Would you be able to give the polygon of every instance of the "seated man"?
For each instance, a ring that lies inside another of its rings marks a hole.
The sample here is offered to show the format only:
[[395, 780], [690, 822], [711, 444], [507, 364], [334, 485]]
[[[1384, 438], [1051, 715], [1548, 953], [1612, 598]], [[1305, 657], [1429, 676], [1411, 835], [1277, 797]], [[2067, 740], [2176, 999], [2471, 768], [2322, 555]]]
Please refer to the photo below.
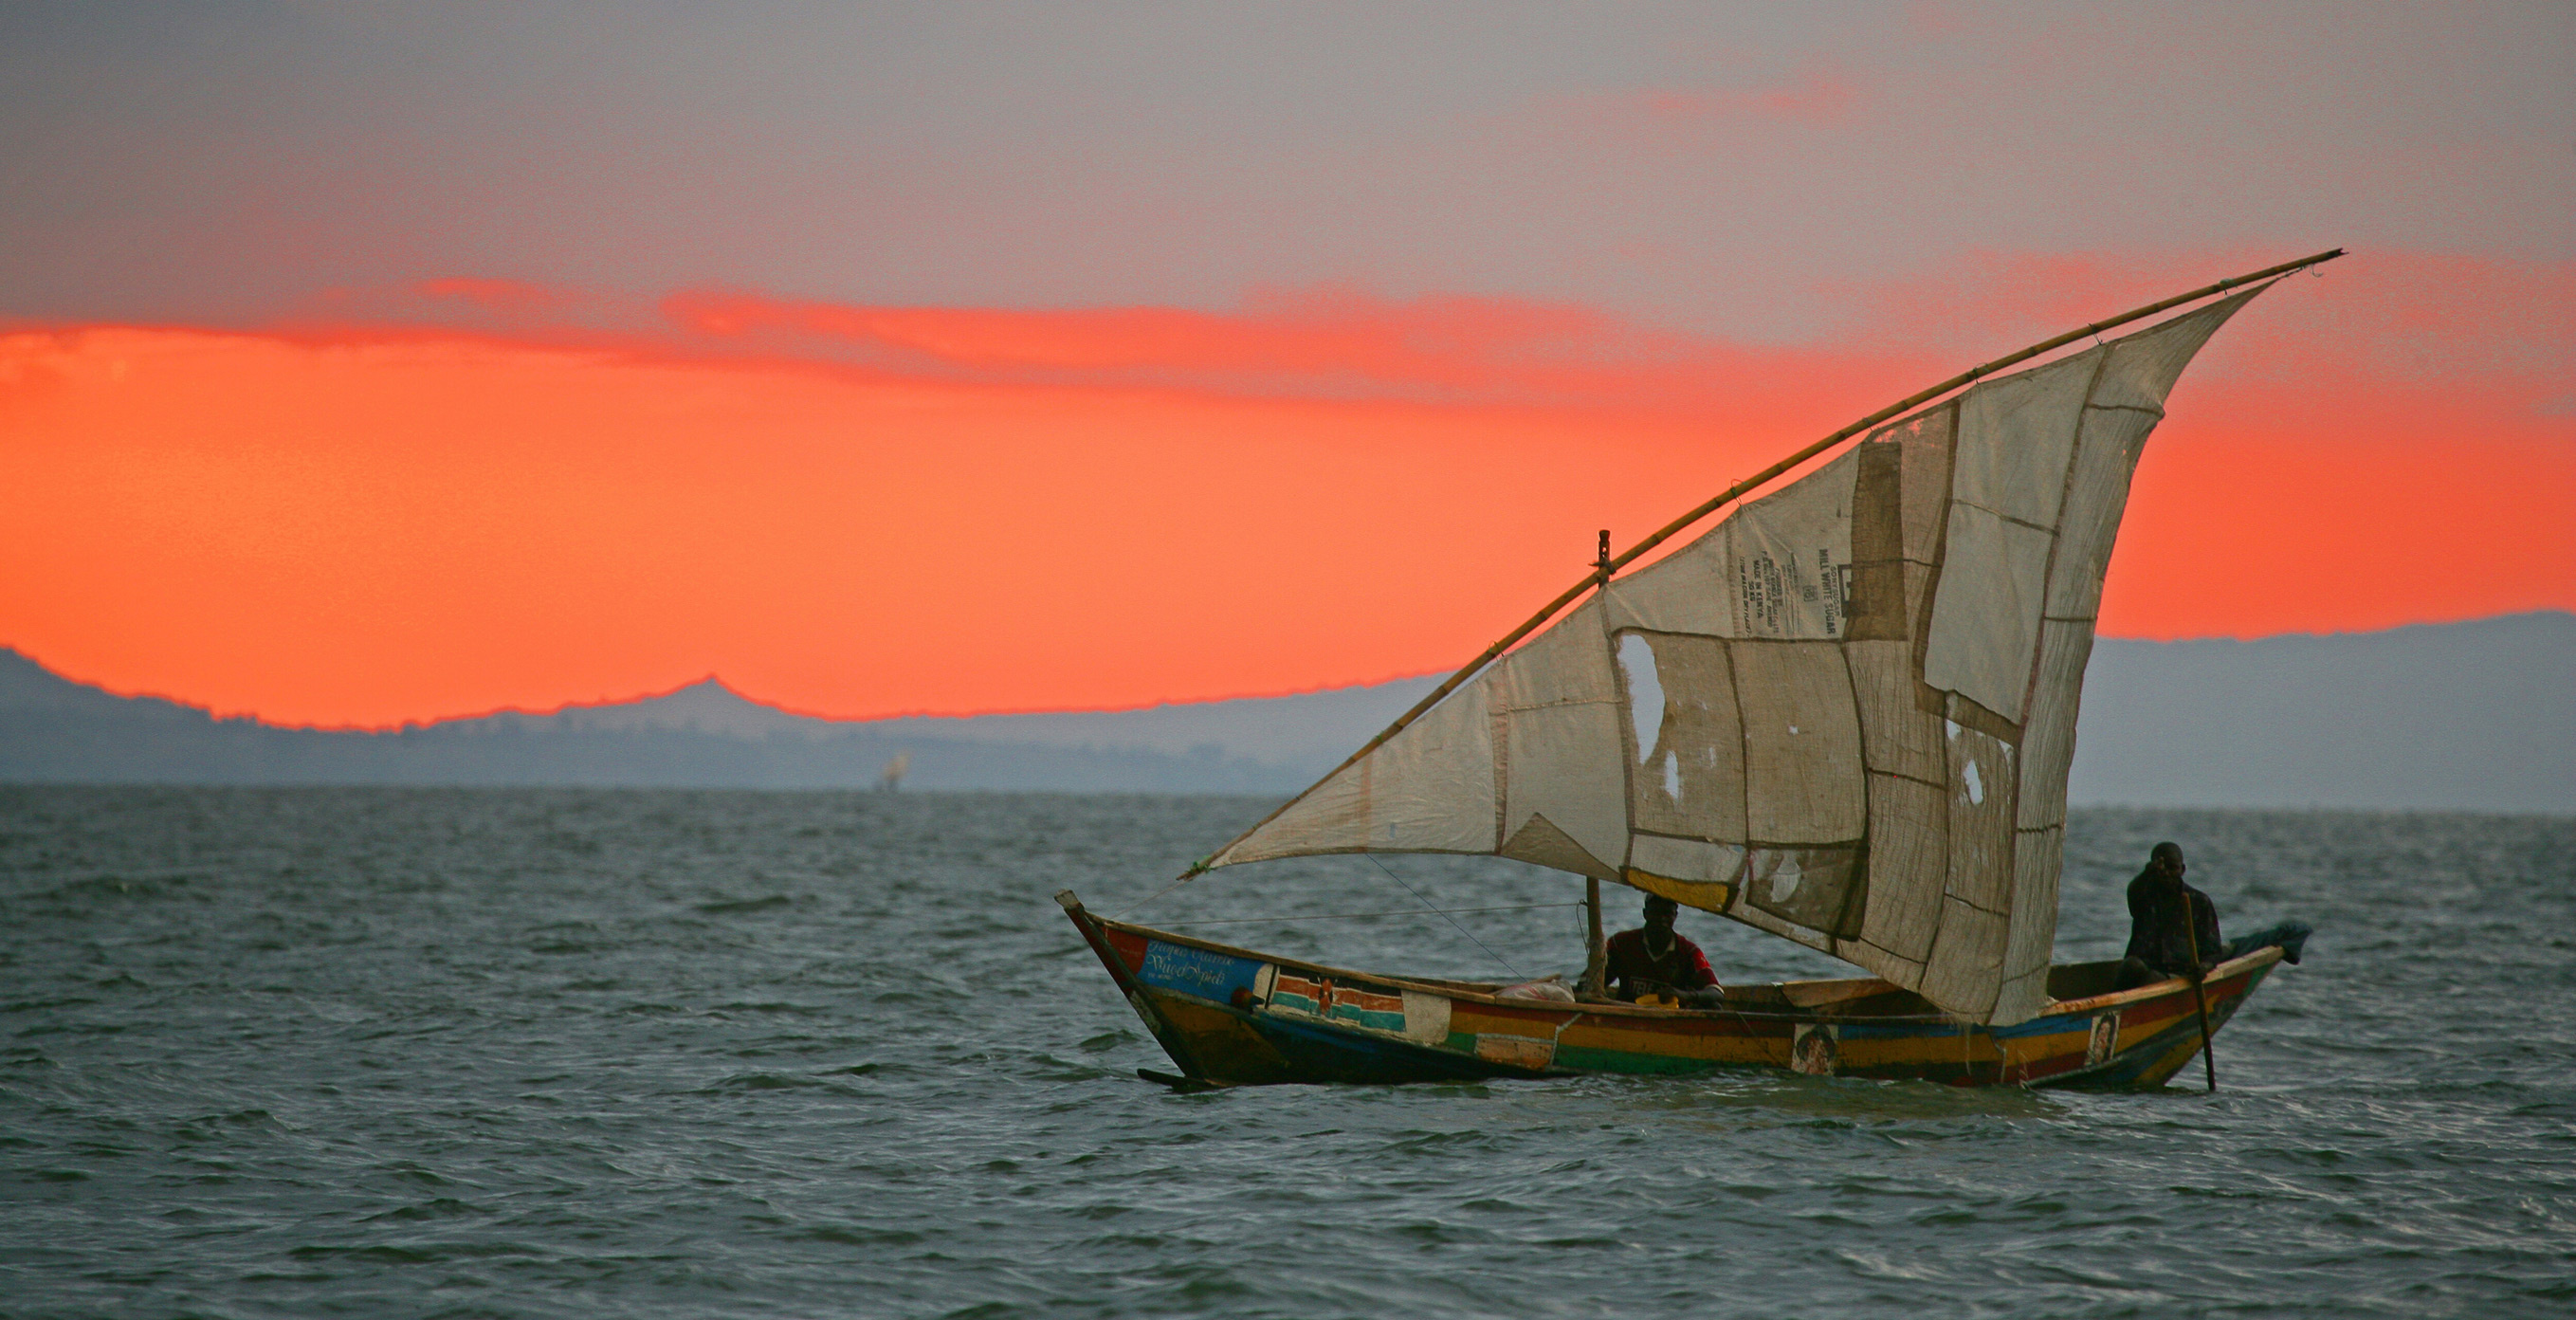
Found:
[[2127, 899], [2132, 917], [2132, 933], [2116, 985], [2124, 990], [2175, 976], [2200, 976], [2221, 962], [2261, 947], [2279, 945], [2290, 963], [2299, 963], [2305, 939], [2313, 932], [2305, 923], [2287, 922], [2232, 942], [2223, 941], [2210, 897], [2182, 881], [2187, 868], [2179, 845], [2162, 841], [2153, 848], [2149, 864], [2128, 886]]
[[1708, 962], [1697, 946], [1673, 929], [1679, 906], [1671, 899], [1650, 895], [1644, 902], [1644, 928], [1617, 933], [1606, 941], [1604, 981], [1616, 987], [1616, 998], [1633, 1001], [1647, 995], [1671, 995], [1690, 1007], [1712, 1007], [1723, 998]]

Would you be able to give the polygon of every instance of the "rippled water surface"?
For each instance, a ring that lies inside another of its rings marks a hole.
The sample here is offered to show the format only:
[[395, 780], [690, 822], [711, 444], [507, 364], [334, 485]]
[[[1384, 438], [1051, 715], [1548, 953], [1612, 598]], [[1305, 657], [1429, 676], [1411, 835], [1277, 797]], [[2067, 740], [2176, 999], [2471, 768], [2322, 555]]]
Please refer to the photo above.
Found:
[[[2110, 955], [2126, 931], [2119, 890], [2156, 838], [2181, 840], [2233, 930], [2299, 915], [2320, 927], [2305, 967], [2283, 968], [2218, 1040], [2221, 1091], [2095, 1096], [1751, 1075], [1404, 1088], [1285, 1087], [1173, 1096], [1133, 1075], [1166, 1063], [1047, 896], [1067, 885], [1116, 915], [1268, 805], [1231, 799], [507, 791], [241, 791], [0, 789], [0, 1311], [10, 1315], [1156, 1315], [1383, 1316], [1922, 1315], [2570, 1315], [2576, 1292], [2576, 822], [2530, 818], [2085, 812], [2070, 827], [2060, 958]], [[1575, 883], [1507, 863], [1330, 859], [1216, 873], [1141, 914], [1170, 923], [1409, 907], [1565, 902]], [[1578, 965], [1571, 911], [1197, 927], [1239, 943], [1382, 969], [1478, 976]], [[1683, 919], [1730, 980], [1832, 972], [1836, 965], [1698, 913]]]

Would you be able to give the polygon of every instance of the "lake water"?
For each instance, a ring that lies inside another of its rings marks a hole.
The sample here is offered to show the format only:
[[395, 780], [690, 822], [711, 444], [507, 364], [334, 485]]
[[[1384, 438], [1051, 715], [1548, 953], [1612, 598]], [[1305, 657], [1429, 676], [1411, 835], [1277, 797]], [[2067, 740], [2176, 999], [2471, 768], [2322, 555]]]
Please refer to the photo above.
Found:
[[[2576, 1309], [2576, 820], [2539, 818], [2083, 811], [2070, 824], [2060, 959], [2112, 955], [2126, 931], [2119, 890], [2158, 837], [2180, 840], [2232, 931], [2298, 915], [2319, 927], [2305, 966], [2282, 969], [2218, 1039], [2219, 1090], [2092, 1096], [1752, 1075], [1399, 1088], [1283, 1087], [1176, 1096], [1133, 1075], [1168, 1066], [1048, 896], [1066, 886], [1117, 916], [1269, 805], [1223, 798], [601, 792], [0, 788], [0, 1312], [12, 1316], [1792, 1316], [2553, 1315]], [[1324, 859], [1214, 873], [1139, 914], [1169, 923], [1419, 907], [1567, 902], [1579, 882], [1502, 862]], [[1197, 928], [1230, 941], [1385, 970], [1478, 976], [1579, 966], [1572, 909]], [[1682, 919], [1729, 980], [1832, 973], [1837, 965], [1700, 913]]]

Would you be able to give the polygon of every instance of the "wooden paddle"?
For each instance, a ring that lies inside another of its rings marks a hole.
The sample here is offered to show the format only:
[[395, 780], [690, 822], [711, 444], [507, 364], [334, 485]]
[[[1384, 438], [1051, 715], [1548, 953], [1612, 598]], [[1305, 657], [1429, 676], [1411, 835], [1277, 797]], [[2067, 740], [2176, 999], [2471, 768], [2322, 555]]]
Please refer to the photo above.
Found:
[[2214, 1093], [2216, 1086], [2214, 1066], [2214, 1047], [2205, 992], [2206, 967], [2202, 966], [2196, 935], [2197, 909], [2191, 895], [2185, 893], [2186, 936], [2194, 969], [2192, 984], [2197, 1007], [2208, 1092]]

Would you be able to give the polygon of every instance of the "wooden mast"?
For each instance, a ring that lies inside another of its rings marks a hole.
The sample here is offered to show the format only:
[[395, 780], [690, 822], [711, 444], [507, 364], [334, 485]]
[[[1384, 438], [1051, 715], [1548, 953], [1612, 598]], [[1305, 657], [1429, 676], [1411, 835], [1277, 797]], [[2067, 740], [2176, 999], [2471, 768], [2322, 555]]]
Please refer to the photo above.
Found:
[[[1600, 878], [1594, 876], [1586, 876], [1587, 967], [1578, 988], [1578, 997], [1607, 997], [1606, 972], [1606, 943]], [[1594, 583], [1595, 590], [1605, 590], [1615, 568], [1610, 552], [1610, 532], [1604, 528], [1599, 534]]]
[[1586, 969], [1578, 986], [1578, 997], [1607, 996], [1606, 975], [1606, 940], [1602, 904], [1601, 880], [1597, 877], [1587, 876], [1586, 898], [1587, 922], [1587, 960]]
[[1324, 776], [1188, 869], [1175, 882], [1186, 881], [1210, 869], [1208, 863], [1277, 818], [1331, 778], [1376, 750], [1522, 639], [1528, 636], [1615, 572], [1714, 511], [1764, 485], [1833, 446], [1978, 379], [2104, 331], [2226, 291], [2336, 259], [2346, 252], [2338, 248], [2234, 277], [2075, 329], [1976, 367], [1912, 395], [1836, 431], [1730, 487], [1677, 518], [1616, 557], [1608, 560], [1478, 655]]

